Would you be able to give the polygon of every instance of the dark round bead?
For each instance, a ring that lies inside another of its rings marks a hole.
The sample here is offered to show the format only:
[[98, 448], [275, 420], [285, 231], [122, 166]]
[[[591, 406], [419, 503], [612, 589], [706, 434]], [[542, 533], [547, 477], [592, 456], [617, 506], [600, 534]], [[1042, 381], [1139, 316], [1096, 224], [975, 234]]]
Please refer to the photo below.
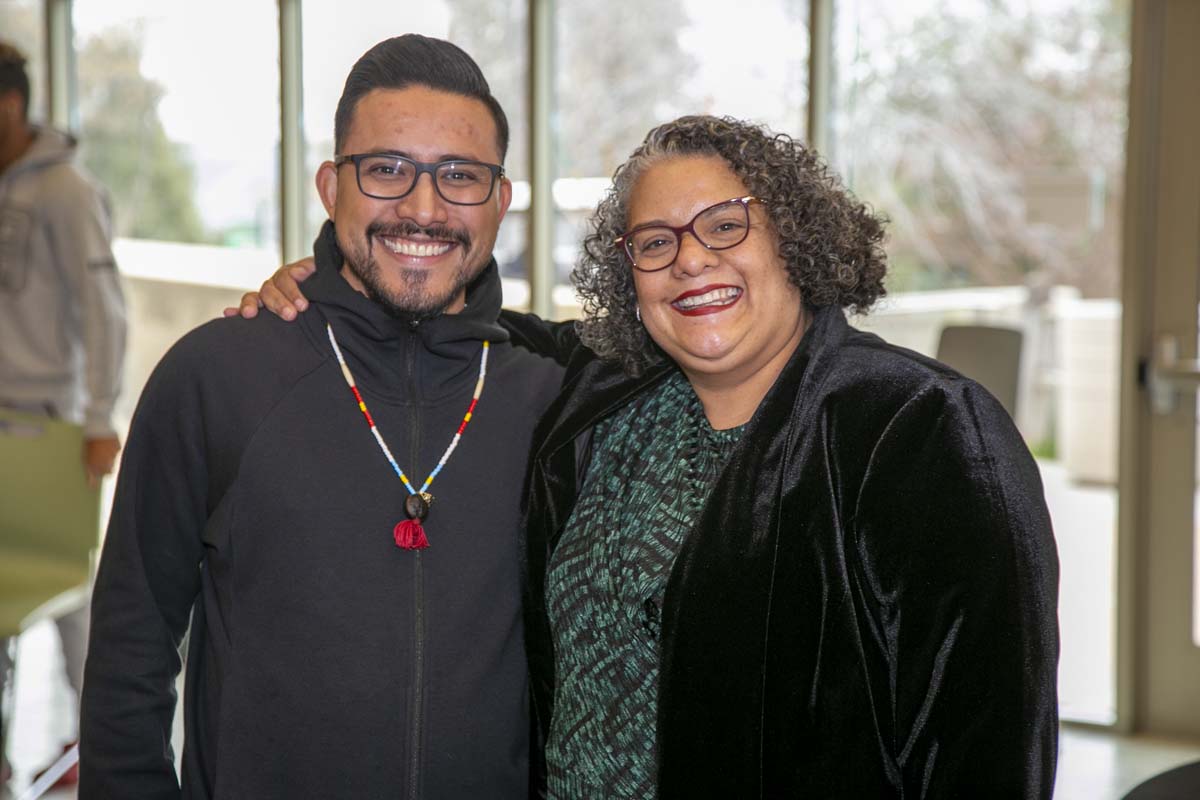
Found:
[[420, 494], [410, 494], [405, 500], [404, 507], [406, 515], [411, 519], [423, 520], [427, 514], [430, 506]]

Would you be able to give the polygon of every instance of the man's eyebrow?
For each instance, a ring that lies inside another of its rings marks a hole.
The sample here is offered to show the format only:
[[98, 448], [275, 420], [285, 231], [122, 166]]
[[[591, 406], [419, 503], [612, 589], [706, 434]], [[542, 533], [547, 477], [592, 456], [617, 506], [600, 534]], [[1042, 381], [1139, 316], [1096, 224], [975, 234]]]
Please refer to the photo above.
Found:
[[[449, 161], [475, 161], [480, 162], [484, 160], [476, 156], [453, 153], [440, 154], [434, 161], [428, 163], [437, 163]], [[409, 151], [398, 150], [389, 148], [381, 148], [365, 151], [373, 154], [397, 156], [407, 158], [416, 161], [421, 161], [421, 159], [417, 158]]]

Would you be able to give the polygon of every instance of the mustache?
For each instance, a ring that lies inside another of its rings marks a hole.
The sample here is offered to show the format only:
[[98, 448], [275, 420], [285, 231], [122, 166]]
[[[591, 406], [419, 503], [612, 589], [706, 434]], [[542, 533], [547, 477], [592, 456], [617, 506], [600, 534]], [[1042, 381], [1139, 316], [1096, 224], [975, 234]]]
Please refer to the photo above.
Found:
[[434, 239], [454, 242], [462, 246], [465, 250], [469, 250], [471, 245], [471, 237], [467, 231], [443, 225], [420, 226], [410, 221], [403, 221], [392, 223], [385, 223], [376, 221], [368, 225], [366, 232], [368, 239], [378, 236], [409, 238], [418, 234]]

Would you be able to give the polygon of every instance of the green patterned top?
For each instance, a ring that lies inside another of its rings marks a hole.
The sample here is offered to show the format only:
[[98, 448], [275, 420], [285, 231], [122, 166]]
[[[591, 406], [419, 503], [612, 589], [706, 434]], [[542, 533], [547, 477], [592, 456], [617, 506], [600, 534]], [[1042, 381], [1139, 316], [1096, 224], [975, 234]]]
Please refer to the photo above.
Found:
[[711, 427], [690, 384], [678, 373], [595, 427], [592, 458], [578, 501], [551, 559], [547, 579], [547, 602], [555, 653], [555, 705], [546, 751], [550, 797], [563, 800], [598, 797], [650, 798], [656, 794], [655, 731], [659, 661], [660, 612], [671, 567], [706, 498], [741, 435], [742, 427], [717, 432]]

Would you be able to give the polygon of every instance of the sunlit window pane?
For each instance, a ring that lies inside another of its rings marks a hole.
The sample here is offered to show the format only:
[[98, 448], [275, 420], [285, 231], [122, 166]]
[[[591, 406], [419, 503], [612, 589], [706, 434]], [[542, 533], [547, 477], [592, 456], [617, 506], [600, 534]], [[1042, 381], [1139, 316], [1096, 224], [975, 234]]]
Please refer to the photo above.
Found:
[[[505, 111], [511, 129], [505, 172], [515, 183], [514, 202], [500, 229], [494, 252], [504, 278], [523, 278], [525, 274], [525, 213], [528, 203], [526, 99], [527, 95], [526, 0], [446, 0], [404, 5], [403, 17], [394, 25], [364, 25], [363, 20], [395, 20], [397, 5], [389, 0], [369, 0], [355, 4], [354, 14], [347, 16], [345, 3], [311, 0], [303, 5], [304, 125], [309, 175], [314, 175], [319, 165], [333, 155], [334, 112], [348, 72], [361, 54], [385, 38], [406, 33], [417, 33], [453, 41], [476, 60]], [[327, 216], [314, 189], [309, 189], [307, 211], [310, 238], [314, 237]], [[522, 304], [527, 293], [521, 285], [510, 283], [505, 286], [506, 303]]]
[[1079, 287], [1088, 296], [1115, 296], [1128, 60], [1127, 3], [1110, 1], [1028, 3], [1023, 0], [895, 3], [877, 0], [849, 0], [839, 3], [835, 36], [836, 68], [835, 161], [859, 192], [891, 216], [892, 290], [1023, 283], [1035, 277]]
[[[1018, 378], [1014, 416], [1040, 465], [1059, 545], [1062, 574], [1060, 696], [1063, 717], [1108, 724], [1115, 716], [1114, 601], [1117, 439], [1120, 345], [1119, 259], [1129, 57], [1128, 0], [922, 0], [899, 4], [885, 0], [845, 0], [836, 4], [833, 162], [859, 195], [890, 217], [888, 300], [861, 324], [903, 345], [943, 358], [941, 332], [948, 324], [1013, 328], [1023, 335], [1019, 356], [1009, 365]], [[980, 380], [997, 369], [1001, 355], [980, 345], [953, 366]]]
[[807, 0], [750, 0], [717, 6], [704, 0], [617, 0], [608, 4], [581, 0], [564, 0], [556, 4], [556, 165], [555, 198], [557, 210], [555, 259], [559, 282], [565, 282], [575, 260], [588, 215], [608, 185], [613, 171], [623, 162], [654, 125], [688, 113], [727, 115], [754, 120], [795, 136], [803, 136], [807, 102], [808, 4]]
[[45, 82], [45, 66], [43, 48], [43, 0], [0, 0], [0, 38], [16, 46], [28, 58], [26, 67], [31, 83], [29, 118], [36, 123], [45, 121], [47, 102]]
[[[136, 241], [117, 248], [122, 270], [134, 275], [171, 269], [160, 250], [148, 250], [135, 242], [149, 240], [216, 246], [242, 253], [232, 259], [206, 255], [199, 258], [202, 268], [183, 251], [176, 251], [190, 274], [160, 275], [185, 280], [220, 280], [256, 283], [278, 263], [278, 156], [279, 126], [277, 26], [276, 4], [213, 0], [202, 4], [180, 0], [79, 0], [73, 4], [81, 148], [84, 163], [113, 196], [117, 237]], [[141, 263], [154, 252], [157, 263]]]

